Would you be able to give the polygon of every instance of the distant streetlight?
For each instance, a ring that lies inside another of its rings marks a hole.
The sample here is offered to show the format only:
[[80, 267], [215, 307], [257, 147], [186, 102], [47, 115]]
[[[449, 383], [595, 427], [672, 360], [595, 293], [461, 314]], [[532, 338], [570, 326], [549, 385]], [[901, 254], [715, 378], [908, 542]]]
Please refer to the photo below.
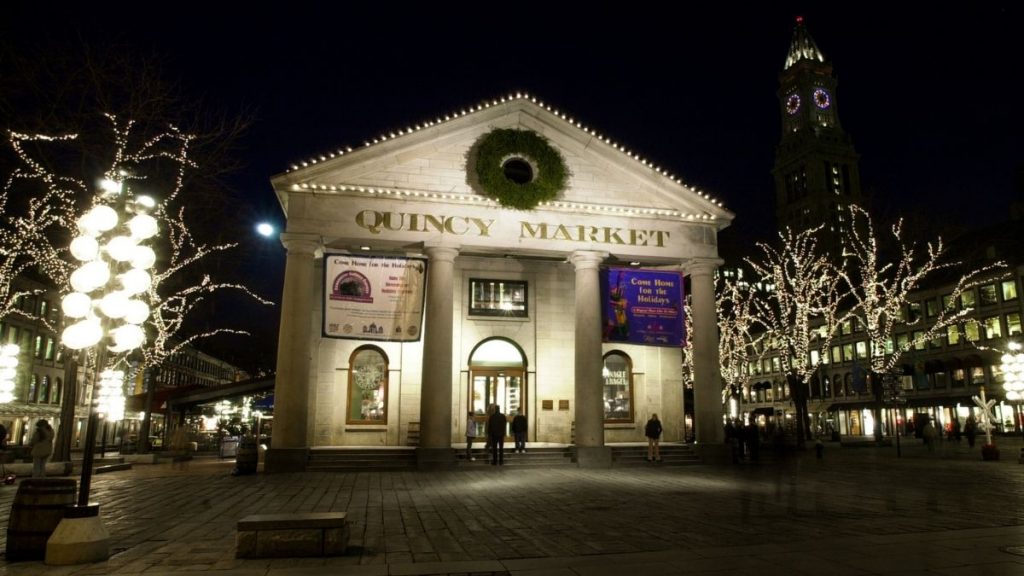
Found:
[[[1006, 392], [1006, 400], [1024, 402], [1024, 354], [1021, 344], [1014, 342], [1010, 342], [1006, 345], [1010, 351], [1002, 356], [1003, 386]], [[1024, 434], [1024, 427], [1021, 423], [1021, 415], [1017, 414], [1018, 425]], [[1018, 407], [1018, 412], [1024, 411], [1024, 403]]]
[[256, 225], [256, 231], [261, 235], [265, 237], [271, 237], [275, 232], [275, 227], [271, 224], [266, 222], [262, 222]]
[[0, 404], [8, 403], [14, 400], [13, 392], [15, 387], [16, 370], [18, 365], [18, 355], [21, 349], [15, 344], [7, 344], [0, 347]]

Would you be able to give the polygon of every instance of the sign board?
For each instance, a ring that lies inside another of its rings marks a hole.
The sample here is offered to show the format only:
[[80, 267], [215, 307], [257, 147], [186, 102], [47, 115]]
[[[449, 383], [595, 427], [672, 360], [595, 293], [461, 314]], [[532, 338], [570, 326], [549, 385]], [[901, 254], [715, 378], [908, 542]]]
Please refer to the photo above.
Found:
[[663, 346], [682, 346], [684, 342], [683, 317], [684, 294], [682, 273], [674, 271], [645, 270], [628, 268], [611, 268], [602, 271], [601, 278], [602, 313], [603, 324], [602, 341], [607, 342], [619, 342]]
[[402, 342], [417, 341], [421, 338], [427, 261], [421, 258], [355, 256], [346, 254], [326, 254], [324, 270], [323, 335], [327, 337]]

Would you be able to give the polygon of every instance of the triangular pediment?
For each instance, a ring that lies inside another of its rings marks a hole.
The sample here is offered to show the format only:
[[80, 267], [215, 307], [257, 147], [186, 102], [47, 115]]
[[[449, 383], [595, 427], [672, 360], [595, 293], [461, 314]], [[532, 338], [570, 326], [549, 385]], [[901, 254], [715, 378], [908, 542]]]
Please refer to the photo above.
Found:
[[470, 153], [476, 143], [492, 130], [506, 128], [531, 131], [540, 135], [561, 154], [571, 174], [566, 187], [551, 203], [561, 209], [604, 210], [627, 216], [631, 214], [653, 214], [712, 223], [720, 229], [728, 225], [734, 216], [716, 201], [643, 159], [631, 153], [623, 146], [530, 97], [513, 96], [458, 112], [380, 137], [354, 150], [340, 150], [303, 163], [271, 180], [287, 212], [287, 195], [294, 190], [328, 193], [368, 193], [403, 195], [423, 200], [496, 202], [476, 184], [472, 170]]

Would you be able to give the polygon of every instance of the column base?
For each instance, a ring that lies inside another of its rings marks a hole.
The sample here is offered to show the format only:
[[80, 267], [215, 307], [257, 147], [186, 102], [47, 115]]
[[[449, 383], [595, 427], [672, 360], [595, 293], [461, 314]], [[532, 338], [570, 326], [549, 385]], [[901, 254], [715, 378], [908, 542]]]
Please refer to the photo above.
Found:
[[84, 507], [74, 506], [67, 509], [64, 517], [47, 541], [45, 559], [45, 564], [54, 566], [83, 564], [107, 561], [110, 555], [110, 536], [99, 514], [99, 506], [94, 503]]
[[271, 448], [266, 451], [264, 465], [264, 473], [275, 473], [300, 472], [305, 472], [309, 457], [309, 452], [308, 448]]
[[417, 468], [421, 470], [449, 470], [455, 467], [456, 461], [455, 450], [450, 448], [430, 448], [418, 447], [416, 450]]
[[578, 468], [610, 468], [612, 465], [612, 451], [610, 447], [606, 446], [589, 447], [579, 446], [575, 447]]

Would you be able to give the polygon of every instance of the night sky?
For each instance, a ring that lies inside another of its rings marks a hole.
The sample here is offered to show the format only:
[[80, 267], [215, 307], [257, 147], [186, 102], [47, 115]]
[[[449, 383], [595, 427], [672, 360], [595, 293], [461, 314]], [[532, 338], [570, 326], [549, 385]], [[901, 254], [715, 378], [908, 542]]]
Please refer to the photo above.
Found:
[[[1019, 90], [1024, 20], [1018, 6], [984, 3], [942, 9], [933, 3], [916, 8], [866, 2], [724, 4], [719, 8], [685, 8], [666, 2], [592, 3], [573, 9], [552, 3], [420, 3], [411, 8], [385, 3], [289, 3], [266, 9], [250, 2], [237, 9], [216, 3], [132, 3], [118, 10], [83, 3], [57, 8], [40, 2], [16, 2], [1, 9], [0, 40], [14, 49], [59, 59], [47, 49], [74, 37], [92, 45], [115, 41], [158, 56], [165, 75], [180, 81], [185, 92], [225, 110], [255, 109], [255, 122], [240, 144], [244, 167], [229, 178], [247, 206], [232, 213], [244, 224], [264, 217], [284, 223], [268, 180], [293, 163], [488, 99], [519, 91], [528, 91], [719, 198], [737, 216], [732, 228], [722, 234], [723, 250], [741, 252], [774, 230], [772, 167], [780, 130], [778, 80], [798, 13], [840, 79], [836, 97], [840, 120], [861, 156], [861, 181], [876, 210], [965, 227], [1005, 219], [1009, 204], [1021, 191], [1017, 182], [1022, 165]], [[273, 363], [277, 310], [242, 313], [226, 302], [219, 311], [258, 333], [256, 339], [214, 342], [212, 351], [241, 363]], [[283, 247], [254, 235], [237, 238], [243, 245], [233, 269], [264, 295], [279, 302], [283, 271]], [[5, 118], [6, 126], [17, 127], [17, 118]]]

